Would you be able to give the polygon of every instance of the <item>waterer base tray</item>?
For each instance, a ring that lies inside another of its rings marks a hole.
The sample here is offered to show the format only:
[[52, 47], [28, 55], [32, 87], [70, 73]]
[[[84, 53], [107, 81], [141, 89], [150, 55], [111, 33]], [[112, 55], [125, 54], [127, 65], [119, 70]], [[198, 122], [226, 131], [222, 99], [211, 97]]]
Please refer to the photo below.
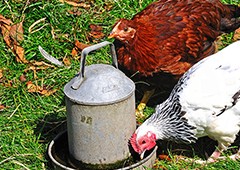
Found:
[[[69, 152], [68, 147], [68, 140], [67, 131], [62, 131], [64, 132], [60, 132], [50, 143], [48, 147], [48, 155], [51, 161], [54, 168], [54, 169], [61, 170], [80, 170], [80, 168], [71, 161]], [[147, 168], [145, 167], [151, 168], [155, 162], [156, 157], [157, 145], [156, 147], [147, 153], [144, 155], [146, 155], [144, 159], [137, 161], [134, 164], [124, 167], [118, 169], [124, 170], [133, 169], [141, 170], [145, 170]]]

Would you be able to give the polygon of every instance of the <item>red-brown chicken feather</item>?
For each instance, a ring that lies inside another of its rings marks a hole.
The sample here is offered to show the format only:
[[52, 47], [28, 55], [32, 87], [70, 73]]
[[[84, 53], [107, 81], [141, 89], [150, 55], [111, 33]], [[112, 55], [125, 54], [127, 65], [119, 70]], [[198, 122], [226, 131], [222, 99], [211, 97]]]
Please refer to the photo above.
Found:
[[[218, 36], [225, 32], [229, 32], [234, 30], [240, 26], [240, 18], [236, 18], [240, 16], [240, 8], [236, 6], [223, 4], [218, 0], [158, 0], [160, 1], [153, 2], [142, 11], [134, 16], [131, 20], [121, 19], [116, 23], [110, 36], [116, 39], [114, 42], [117, 50], [118, 60], [120, 67], [126, 72], [132, 74], [139, 73], [135, 77], [135, 81], [142, 80], [154, 86], [165, 86], [170, 91], [177, 81], [179, 77], [189, 69], [193, 64], [215, 52], [215, 47], [214, 42]], [[167, 80], [164, 82], [161, 80]]]

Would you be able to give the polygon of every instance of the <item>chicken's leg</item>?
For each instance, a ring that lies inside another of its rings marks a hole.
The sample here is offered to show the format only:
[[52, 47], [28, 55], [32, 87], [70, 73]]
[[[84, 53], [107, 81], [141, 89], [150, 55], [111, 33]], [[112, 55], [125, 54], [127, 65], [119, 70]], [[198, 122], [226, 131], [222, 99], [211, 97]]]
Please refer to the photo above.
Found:
[[[239, 160], [240, 158], [240, 147], [238, 151], [238, 152], [228, 157], [231, 159], [234, 160]], [[226, 157], [222, 156], [223, 157], [219, 157], [219, 159], [226, 159]]]
[[207, 160], [207, 164], [208, 163], [216, 162], [216, 161], [220, 156], [223, 150], [224, 149], [220, 149], [220, 151], [218, 148], [216, 149], [215, 150], [212, 154]]
[[[224, 149], [223, 149], [219, 151], [215, 150], [211, 156], [210, 158], [209, 156], [208, 162], [213, 162], [217, 159], [226, 159], [226, 157], [224, 156], [220, 156], [220, 155]], [[240, 150], [239, 148], [238, 152], [230, 156], [228, 157], [233, 160], [237, 160], [240, 159]]]
[[156, 89], [152, 89], [152, 90], [145, 91], [143, 97], [141, 101], [137, 107], [136, 111], [135, 115], [136, 113], [136, 117], [141, 118], [145, 117], [144, 116], [143, 111], [145, 108], [147, 103], [152, 95], [154, 94], [155, 90]]
[[215, 150], [207, 160], [208, 161], [202, 160], [196, 160], [193, 162], [200, 164], [212, 163], [217, 161], [218, 158], [219, 160], [221, 153], [225, 150], [223, 149], [221, 144], [218, 144], [218, 148], [215, 149]]
[[195, 160], [191, 159], [189, 160], [198, 164], [203, 164], [216, 162], [216, 160], [220, 157], [221, 153], [217, 148], [212, 154], [207, 160], [208, 161], [204, 160], [199, 160], [201, 159]]

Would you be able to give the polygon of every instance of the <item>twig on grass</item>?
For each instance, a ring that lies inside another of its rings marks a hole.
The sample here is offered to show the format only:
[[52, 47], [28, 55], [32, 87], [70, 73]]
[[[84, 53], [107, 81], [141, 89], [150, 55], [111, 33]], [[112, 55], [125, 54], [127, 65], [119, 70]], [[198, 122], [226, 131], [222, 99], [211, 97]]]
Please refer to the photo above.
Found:
[[29, 0], [27, 0], [24, 7], [22, 11], [22, 17], [24, 17], [24, 13], [27, 8], [29, 4]]
[[24, 169], [29, 170], [31, 169], [28, 168], [23, 164], [22, 163], [15, 160], [12, 161], [12, 162], [23, 167]]
[[5, 159], [0, 162], [0, 165], [6, 162], [14, 159], [19, 156], [25, 157], [26, 156], [31, 156], [34, 154], [16, 154], [15, 156], [11, 156]]
[[13, 116], [18, 109], [21, 104], [19, 104], [16, 108], [8, 118], [9, 119]]
[[5, 159], [0, 162], [0, 165], [10, 160], [11, 160], [16, 158], [12, 156], [10, 157], [9, 157]]
[[44, 18], [42, 18], [34, 22], [29, 28], [29, 30], [28, 28], [29, 33], [34, 33], [40, 30], [46, 26], [50, 24], [48, 23], [44, 24], [44, 25], [37, 29], [33, 30], [34, 27], [38, 24], [45, 21], [46, 20], [45, 16]]

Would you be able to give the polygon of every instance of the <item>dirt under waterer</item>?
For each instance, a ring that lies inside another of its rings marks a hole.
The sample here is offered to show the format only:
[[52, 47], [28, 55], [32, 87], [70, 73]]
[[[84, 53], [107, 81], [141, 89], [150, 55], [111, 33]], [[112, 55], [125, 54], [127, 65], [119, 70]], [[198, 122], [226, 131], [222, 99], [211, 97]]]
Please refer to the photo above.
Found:
[[[124, 167], [131, 157], [129, 146], [129, 139], [136, 129], [135, 106], [135, 84], [117, 68], [117, 61], [115, 49], [112, 43], [106, 41], [86, 48], [82, 52], [80, 68], [80, 73], [64, 86], [67, 112], [67, 137], [59, 136], [54, 139], [50, 144], [48, 150], [48, 154], [57, 168], [68, 169], [68, 165], [74, 169], [116, 169]], [[112, 65], [100, 64], [94, 64], [89, 66], [85, 66], [86, 57], [89, 53], [106, 45], [110, 45], [112, 60]], [[64, 158], [59, 155], [58, 149], [63, 149], [64, 146], [61, 147], [61, 141], [60, 139], [68, 141], [62, 141], [62, 145], [69, 146], [60, 155], [65, 154]], [[137, 167], [147, 161], [153, 154], [151, 153], [142, 162], [135, 165]], [[135, 166], [131, 165], [130, 169]], [[71, 162], [70, 164], [65, 162]]]

